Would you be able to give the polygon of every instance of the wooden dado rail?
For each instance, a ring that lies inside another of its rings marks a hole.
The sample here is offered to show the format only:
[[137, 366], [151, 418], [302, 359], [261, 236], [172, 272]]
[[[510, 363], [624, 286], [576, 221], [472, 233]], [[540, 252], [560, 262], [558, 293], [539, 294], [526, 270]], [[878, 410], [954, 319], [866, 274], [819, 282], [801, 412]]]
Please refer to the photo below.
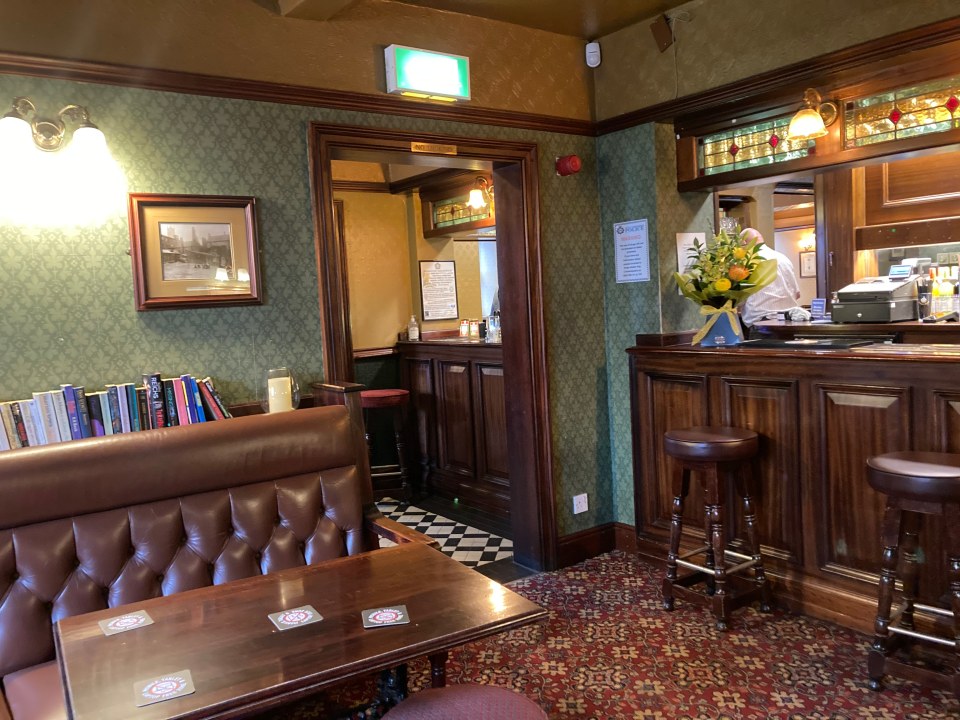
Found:
[[[663, 452], [662, 439], [665, 430], [701, 424], [726, 424], [751, 428], [762, 435], [756, 494], [763, 552], [780, 602], [794, 609], [868, 632], [872, 629], [881, 552], [879, 537], [885, 499], [866, 484], [865, 460], [872, 455], [899, 450], [960, 451], [960, 349], [918, 345], [872, 346], [844, 351], [772, 350], [729, 348], [656, 347], [652, 345], [628, 349], [630, 361], [637, 539], [641, 554], [663, 561], [668, 543], [671, 505], [668, 459]], [[945, 568], [942, 518], [925, 516], [922, 541], [925, 560], [921, 572], [921, 596], [935, 603], [948, 587]], [[703, 537], [702, 496], [693, 488], [683, 516], [685, 541]], [[733, 499], [728, 500], [732, 531], [740, 534], [742, 522]]]

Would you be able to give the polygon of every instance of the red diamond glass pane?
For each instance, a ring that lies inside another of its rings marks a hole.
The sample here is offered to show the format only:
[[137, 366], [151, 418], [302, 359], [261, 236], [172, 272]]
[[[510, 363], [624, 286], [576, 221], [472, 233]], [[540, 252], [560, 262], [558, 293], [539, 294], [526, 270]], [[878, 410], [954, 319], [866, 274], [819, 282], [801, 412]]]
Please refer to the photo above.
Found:
[[896, 125], [902, 117], [902, 113], [898, 108], [894, 107], [889, 116], [891, 122]]
[[951, 95], [946, 102], [945, 105], [946, 108], [951, 114], [955, 112], [960, 105], [960, 99], [953, 95]]
[[728, 151], [731, 155], [735, 157], [737, 153], [738, 153], [740, 149], [736, 144], [737, 143], [732, 143], [728, 150]]
[[773, 134], [772, 134], [768, 142], [773, 148], [777, 147], [780, 141], [780, 139], [775, 133]]

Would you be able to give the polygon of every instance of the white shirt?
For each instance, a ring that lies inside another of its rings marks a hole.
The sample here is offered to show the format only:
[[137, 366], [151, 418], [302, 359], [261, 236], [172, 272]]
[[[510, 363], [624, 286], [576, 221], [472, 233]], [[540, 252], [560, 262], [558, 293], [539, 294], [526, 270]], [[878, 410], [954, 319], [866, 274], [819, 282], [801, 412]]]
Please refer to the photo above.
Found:
[[787, 256], [764, 244], [760, 248], [758, 255], [765, 259], [776, 259], [778, 264], [777, 273], [773, 282], [747, 298], [740, 306], [741, 317], [746, 325], [750, 326], [767, 316], [789, 310], [798, 306], [800, 290], [793, 264]]

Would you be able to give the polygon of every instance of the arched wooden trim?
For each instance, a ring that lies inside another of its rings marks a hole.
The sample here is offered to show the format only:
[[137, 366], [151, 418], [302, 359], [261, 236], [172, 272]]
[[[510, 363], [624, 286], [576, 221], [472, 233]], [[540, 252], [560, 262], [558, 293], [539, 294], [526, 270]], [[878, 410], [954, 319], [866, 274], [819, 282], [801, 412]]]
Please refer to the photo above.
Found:
[[457, 146], [457, 158], [491, 162], [497, 193], [498, 265], [503, 283], [501, 293], [504, 374], [510, 388], [506, 398], [510, 444], [511, 497], [515, 559], [520, 564], [537, 569], [551, 569], [556, 566], [558, 541], [552, 463], [540, 241], [538, 160], [536, 144], [312, 123], [309, 130], [310, 163], [325, 377], [341, 380], [353, 379], [353, 356], [350, 332], [345, 253], [342, 232], [337, 232], [330, 167], [337, 149], [357, 149], [384, 152], [410, 152], [412, 142]]

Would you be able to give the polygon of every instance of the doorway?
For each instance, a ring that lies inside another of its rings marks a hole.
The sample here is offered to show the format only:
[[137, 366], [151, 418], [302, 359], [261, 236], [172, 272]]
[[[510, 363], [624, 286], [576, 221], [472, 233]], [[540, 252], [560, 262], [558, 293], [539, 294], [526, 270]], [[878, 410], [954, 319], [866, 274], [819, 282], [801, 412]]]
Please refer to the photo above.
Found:
[[553, 569], [556, 565], [557, 535], [551, 461], [539, 226], [537, 149], [535, 144], [313, 123], [309, 135], [324, 371], [327, 380], [353, 380], [354, 357], [350, 323], [346, 253], [334, 210], [332, 167], [333, 160], [363, 160], [371, 158], [402, 158], [404, 163], [470, 170], [490, 169], [497, 192], [497, 263], [500, 280], [500, 304], [508, 321], [502, 326], [504, 379], [509, 388], [506, 397], [511, 516], [515, 563], [534, 569]]

